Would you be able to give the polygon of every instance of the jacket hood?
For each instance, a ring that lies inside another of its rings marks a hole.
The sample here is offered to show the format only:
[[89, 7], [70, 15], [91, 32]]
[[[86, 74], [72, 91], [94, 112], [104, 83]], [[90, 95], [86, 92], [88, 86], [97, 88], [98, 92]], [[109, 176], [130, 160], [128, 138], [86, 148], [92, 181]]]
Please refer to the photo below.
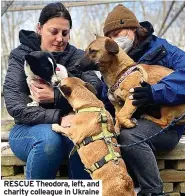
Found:
[[20, 30], [19, 35], [19, 39], [21, 44], [23, 44], [27, 46], [35, 51], [37, 51], [41, 50], [40, 46], [41, 42], [40, 37], [33, 31], [24, 30]]
[[140, 25], [148, 30], [148, 33], [146, 39], [141, 42], [137, 47], [133, 49], [129, 52], [128, 53], [128, 54], [135, 62], [139, 62], [137, 61], [144, 55], [147, 50], [148, 52], [148, 50], [150, 46], [150, 44], [154, 36], [153, 35], [154, 30], [152, 24], [150, 22], [146, 21], [142, 22], [141, 21]]
[[148, 35], [152, 35], [154, 32], [153, 26], [150, 22], [146, 21], [142, 21], [144, 22], [140, 22], [140, 25], [148, 30]]

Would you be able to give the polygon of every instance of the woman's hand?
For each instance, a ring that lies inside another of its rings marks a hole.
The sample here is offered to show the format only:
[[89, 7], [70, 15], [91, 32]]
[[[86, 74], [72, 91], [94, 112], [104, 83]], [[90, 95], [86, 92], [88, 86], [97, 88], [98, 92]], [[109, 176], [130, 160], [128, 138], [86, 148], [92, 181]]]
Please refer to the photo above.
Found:
[[152, 104], [154, 103], [152, 91], [151, 85], [144, 81], [141, 83], [141, 87], [136, 87], [129, 90], [130, 94], [131, 93], [133, 94], [129, 96], [129, 99], [134, 100], [132, 103], [134, 106], [139, 107], [147, 105]]
[[61, 118], [61, 126], [65, 128], [66, 128], [71, 126], [73, 119], [74, 121], [75, 114], [69, 114], [69, 115], [62, 117]]
[[54, 92], [53, 88], [49, 86], [46, 84], [41, 83], [38, 81], [32, 81], [30, 87], [33, 93], [33, 95], [36, 101], [40, 103], [54, 103]]

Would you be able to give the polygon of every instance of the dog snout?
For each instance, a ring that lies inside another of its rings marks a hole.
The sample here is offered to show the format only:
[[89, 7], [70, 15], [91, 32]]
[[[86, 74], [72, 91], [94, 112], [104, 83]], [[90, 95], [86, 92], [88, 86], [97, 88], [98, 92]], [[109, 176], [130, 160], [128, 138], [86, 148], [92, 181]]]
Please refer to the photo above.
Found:
[[58, 87], [61, 81], [62, 80], [55, 80], [53, 81], [52, 82], [52, 86], [54, 87]]
[[86, 56], [84, 56], [75, 63], [76, 70], [77, 69], [78, 69], [82, 71], [97, 70], [98, 70], [98, 67], [94, 61], [90, 59], [85, 55]]

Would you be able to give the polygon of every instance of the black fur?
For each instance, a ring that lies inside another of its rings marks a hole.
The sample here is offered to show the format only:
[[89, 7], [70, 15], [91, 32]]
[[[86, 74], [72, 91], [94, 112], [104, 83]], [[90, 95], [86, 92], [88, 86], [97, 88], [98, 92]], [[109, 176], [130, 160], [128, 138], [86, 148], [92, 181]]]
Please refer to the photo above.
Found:
[[77, 69], [81, 71], [97, 70], [98, 70], [98, 65], [91, 60], [85, 55], [86, 56], [84, 56], [75, 63], [76, 70]]
[[[43, 79], [47, 82], [49, 82], [51, 81], [51, 77], [54, 75], [57, 65], [54, 58], [51, 53], [47, 52], [39, 51], [35, 51], [25, 56], [25, 59], [30, 67], [31, 71], [36, 75]], [[49, 56], [52, 59], [53, 65], [52, 64], [48, 59]]]

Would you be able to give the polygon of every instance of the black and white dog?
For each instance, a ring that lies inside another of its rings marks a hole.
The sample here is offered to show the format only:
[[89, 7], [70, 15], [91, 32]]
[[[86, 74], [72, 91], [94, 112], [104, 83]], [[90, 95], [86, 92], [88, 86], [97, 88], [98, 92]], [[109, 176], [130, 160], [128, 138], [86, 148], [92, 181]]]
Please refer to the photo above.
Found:
[[[68, 73], [66, 68], [62, 65], [56, 63], [54, 58], [51, 53], [47, 52], [39, 51], [35, 51], [25, 56], [25, 65], [24, 67], [25, 73], [27, 77], [27, 82], [29, 89], [32, 80], [36, 80], [40, 82], [41, 83], [45, 83], [53, 87], [58, 85], [62, 79], [68, 77]], [[33, 101], [33, 102], [27, 104], [27, 106], [39, 106], [39, 103], [35, 100], [32, 92], [30, 88], [31, 97]]]

